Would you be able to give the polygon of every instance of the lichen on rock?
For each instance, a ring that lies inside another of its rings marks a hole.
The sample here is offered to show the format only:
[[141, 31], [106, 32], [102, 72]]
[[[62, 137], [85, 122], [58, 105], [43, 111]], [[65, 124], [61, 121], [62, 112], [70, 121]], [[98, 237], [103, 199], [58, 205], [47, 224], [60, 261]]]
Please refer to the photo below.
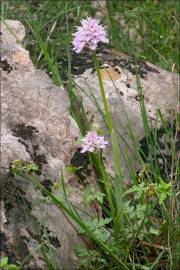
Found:
[[[40, 247], [43, 243], [50, 242], [51, 250], [57, 269], [63, 269], [64, 264], [71, 269], [76, 266], [77, 260], [73, 248], [78, 243], [82, 243], [81, 239], [73, 228], [68, 222], [60, 210], [54, 205], [46, 203], [40, 201], [41, 192], [36, 190], [32, 182], [19, 176], [13, 177], [10, 173], [10, 168], [13, 161], [18, 159], [27, 162], [35, 163], [39, 168], [36, 175], [37, 178], [48, 190], [54, 181], [60, 181], [60, 172], [71, 160], [77, 148], [75, 141], [79, 134], [77, 126], [69, 112], [69, 102], [67, 94], [62, 87], [55, 86], [50, 78], [44, 71], [38, 70], [34, 67], [29, 57], [29, 53], [21, 46], [25, 33], [24, 27], [20, 22], [7, 20], [5, 25], [2, 22], [2, 41], [1, 45], [2, 57], [1, 67], [2, 73], [2, 91], [1, 95], [2, 113], [1, 118], [2, 122], [1, 135], [1, 157], [2, 183], [1, 198], [3, 206], [2, 209], [4, 216], [2, 235], [2, 256], [6, 255], [10, 258], [10, 262], [16, 263], [21, 262], [28, 257], [23, 269], [46, 269], [46, 264], [42, 255]], [[82, 189], [75, 175], [67, 175], [65, 180], [68, 186], [74, 185], [72, 189], [72, 200], [77, 205], [82, 204]], [[42, 227], [42, 217], [41, 212], [43, 212], [43, 216], [46, 227]], [[10, 33], [6, 26], [7, 24], [15, 34], [15, 36]], [[48, 253], [50, 247], [46, 247]], [[18, 36], [18, 43], [15, 37]]]

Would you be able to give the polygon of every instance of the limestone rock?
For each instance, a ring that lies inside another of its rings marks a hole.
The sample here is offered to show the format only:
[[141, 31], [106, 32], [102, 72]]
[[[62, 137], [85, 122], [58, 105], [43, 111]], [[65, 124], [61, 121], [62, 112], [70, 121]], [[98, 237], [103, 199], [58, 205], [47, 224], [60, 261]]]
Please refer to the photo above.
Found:
[[[79, 162], [78, 157], [79, 153], [75, 141], [79, 134], [78, 128], [69, 113], [69, 103], [67, 95], [62, 87], [56, 87], [46, 73], [34, 67], [29, 57], [29, 53], [21, 46], [25, 33], [23, 25], [17, 21], [6, 21], [6, 25], [2, 24], [1, 61], [1, 84], [2, 88], [1, 95], [2, 120], [1, 135], [1, 168], [2, 172], [1, 211], [2, 218], [1, 223], [2, 255], [7, 255], [12, 263], [21, 262], [26, 258], [24, 269], [47, 269], [40, 248], [40, 243], [47, 243], [44, 247], [58, 269], [73, 269], [77, 263], [73, 248], [76, 244], [81, 242], [76, 232], [68, 222], [60, 210], [51, 204], [45, 203], [41, 200], [42, 194], [34, 188], [32, 182], [19, 176], [15, 178], [10, 175], [10, 167], [13, 160], [18, 159], [37, 164], [39, 169], [37, 173], [39, 181], [50, 190], [54, 181], [58, 181], [61, 169], [73, 161], [73, 165]], [[124, 108], [138, 141], [142, 139], [144, 135], [142, 120], [140, 115], [139, 98], [136, 82], [136, 66], [134, 61], [123, 54], [114, 50], [106, 48], [99, 48], [98, 57], [102, 61], [101, 72], [106, 94], [114, 125], [117, 132], [122, 160], [123, 173], [126, 181], [130, 181], [126, 163], [123, 158], [123, 154], [127, 153], [134, 162], [134, 166], [138, 168], [127, 121], [125, 117]], [[149, 63], [140, 61], [139, 64], [140, 79], [149, 117], [153, 121], [158, 107], [166, 115], [172, 108], [178, 108], [178, 101], [179, 79], [177, 75], [163, 70]], [[99, 105], [103, 110], [98, 81], [89, 55], [88, 62], [84, 62], [88, 55], [83, 54], [72, 57], [72, 68], [74, 72], [74, 79], [78, 93], [82, 96], [84, 105], [91, 121], [94, 117], [105, 131], [105, 125], [94, 101], [98, 101]], [[77, 206], [82, 205], [82, 194], [83, 186], [79, 183], [74, 175], [67, 175], [65, 179], [71, 194], [71, 199]], [[113, 174], [112, 149], [110, 143], [105, 151], [106, 162], [109, 172]], [[85, 175], [91, 176], [88, 166], [86, 153], [83, 159], [85, 169], [81, 176], [83, 180]]]
[[[111, 48], [103, 48], [97, 51], [97, 55], [101, 64], [101, 74], [109, 107], [113, 121], [115, 130], [117, 131], [118, 139], [122, 161], [123, 173], [125, 177], [125, 181], [130, 182], [130, 177], [127, 170], [127, 166], [122, 155], [128, 153], [130, 158], [134, 161], [134, 166], [138, 168], [137, 157], [133, 151], [133, 145], [130, 133], [129, 125], [125, 115], [125, 111], [138, 142], [144, 137], [143, 121], [141, 116], [139, 99], [144, 98], [149, 119], [153, 122], [156, 117], [156, 112], [158, 108], [166, 117], [170, 111], [175, 110], [177, 111], [179, 107], [179, 76], [144, 61], [139, 61], [136, 68], [136, 62], [126, 55]], [[87, 68], [85, 71], [78, 75], [74, 75], [74, 79], [78, 94], [81, 95], [84, 107], [89, 114], [89, 118], [92, 119], [95, 117], [95, 122], [99, 123], [101, 127], [106, 128], [105, 127], [102, 115], [99, 111], [97, 105], [104, 111], [98, 80], [94, 68]], [[110, 144], [105, 151], [105, 155], [109, 172], [113, 173], [112, 154], [112, 148]], [[139, 76], [143, 94], [143, 98], [139, 96], [137, 89], [136, 70], [138, 66]], [[85, 62], [84, 67], [80, 66], [80, 70], [84, 70]], [[76, 70], [78, 71], [77, 65]]]
[[[59, 181], [61, 169], [68, 165], [76, 152], [77, 148], [75, 141], [79, 136], [79, 132], [75, 122], [70, 116], [68, 96], [62, 87], [55, 86], [49, 77], [44, 71], [38, 70], [34, 67], [29, 57], [29, 53], [22, 47], [22, 43], [25, 33], [24, 27], [20, 22], [7, 20], [1, 27], [2, 34], [1, 49], [1, 84], [2, 88], [1, 95], [1, 100], [2, 112], [1, 117], [2, 123], [1, 134], [1, 141], [2, 145], [1, 150], [1, 168], [2, 172], [1, 187], [2, 212], [3, 218], [1, 226], [1, 238], [3, 242], [1, 254], [9, 257], [9, 261], [14, 263], [22, 262], [25, 258], [24, 269], [47, 269], [41, 253], [42, 248], [46, 249], [47, 254], [51, 255], [52, 261], [56, 263], [57, 269], [64, 269], [65, 265], [69, 270], [76, 266], [77, 259], [73, 249], [76, 244], [82, 241], [59, 209], [51, 204], [45, 203], [41, 201], [42, 194], [36, 190], [32, 182], [19, 177], [13, 178], [10, 174], [10, 166], [13, 161], [17, 159], [29, 162], [34, 162], [39, 168], [37, 173], [40, 180], [45, 187], [51, 189], [54, 181]], [[74, 175], [67, 175], [65, 180], [71, 192], [71, 198], [76, 205], [82, 204], [82, 187], [78, 182]], [[41, 247], [43, 241], [47, 246]]]

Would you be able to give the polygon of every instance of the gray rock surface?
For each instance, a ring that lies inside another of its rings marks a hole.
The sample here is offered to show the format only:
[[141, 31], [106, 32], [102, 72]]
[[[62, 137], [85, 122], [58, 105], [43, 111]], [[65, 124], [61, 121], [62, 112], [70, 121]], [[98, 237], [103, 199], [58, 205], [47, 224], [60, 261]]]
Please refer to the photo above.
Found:
[[[1, 182], [1, 216], [3, 217], [1, 223], [2, 248], [1, 255], [8, 255], [10, 262], [21, 262], [25, 259], [24, 269], [46, 269], [45, 264], [40, 249], [42, 241], [48, 244], [47, 252], [56, 264], [58, 269], [64, 269], [65, 265], [69, 269], [73, 269], [78, 262], [73, 249], [76, 244], [82, 242], [77, 233], [72, 227], [59, 209], [51, 204], [45, 203], [40, 200], [41, 195], [39, 191], [36, 191], [32, 182], [19, 177], [12, 177], [10, 174], [10, 167], [12, 162], [17, 159], [37, 164], [39, 168], [37, 177], [45, 187], [51, 188], [54, 181], [59, 181], [61, 169], [68, 165], [76, 152], [77, 146], [75, 143], [76, 138], [79, 137], [79, 132], [74, 120], [71, 117], [69, 111], [69, 103], [67, 95], [63, 88], [56, 87], [48, 76], [44, 71], [38, 70], [34, 67], [29, 57], [29, 53], [21, 46], [25, 33], [24, 27], [19, 21], [6, 21], [8, 27], [2, 23], [1, 28], [2, 33], [1, 50], [1, 103], [2, 111], [1, 118], [2, 122], [1, 131], [1, 171], [2, 175]], [[69, 174], [64, 177], [70, 191], [71, 200], [77, 205], [82, 204], [82, 187], [75, 176]]]
[[[3, 242], [2, 255], [7, 255], [12, 262], [21, 262], [26, 258], [24, 269], [47, 269], [39, 247], [43, 241], [50, 247], [46, 250], [57, 265], [57, 269], [73, 269], [77, 261], [73, 249], [76, 244], [82, 241], [61, 212], [53, 205], [42, 202], [40, 192], [35, 190], [34, 186], [31, 182], [20, 177], [13, 178], [10, 174], [10, 168], [12, 161], [18, 159], [35, 163], [39, 166], [38, 178], [46, 187], [51, 188], [54, 181], [59, 181], [60, 171], [73, 160], [78, 162], [79, 153], [75, 141], [79, 134], [78, 128], [69, 113], [69, 103], [67, 95], [63, 88], [56, 87], [46, 73], [34, 67], [29, 57], [29, 53], [21, 46], [25, 33], [23, 25], [17, 21], [6, 21], [11, 33], [3, 23], [1, 29], [2, 33], [1, 52], [1, 108], [2, 112], [1, 137], [1, 236]], [[124, 108], [138, 141], [142, 139], [144, 135], [142, 120], [140, 114], [139, 99], [136, 82], [136, 67], [134, 61], [123, 54], [111, 49], [103, 49], [98, 55], [105, 66], [100, 67], [106, 94], [115, 128], [117, 132], [121, 154], [123, 172], [126, 182], [131, 181], [122, 154], [128, 154], [134, 162], [135, 167], [139, 167], [134, 152], [127, 121], [124, 112]], [[158, 107], [164, 114], [168, 114], [169, 110], [178, 108], [179, 76], [163, 70], [145, 62], [140, 62], [139, 66], [141, 83], [149, 117], [153, 122]], [[93, 69], [88, 69], [80, 75], [74, 76], [78, 94], [82, 97], [84, 106], [90, 121], [94, 116], [96, 121], [105, 131], [105, 125], [93, 101], [93, 94], [102, 109], [103, 109], [98, 81]], [[65, 180], [69, 190], [71, 199], [77, 206], [82, 205], [82, 195], [83, 187], [74, 175], [66, 174]], [[110, 143], [105, 151], [107, 169], [113, 175], [112, 149]], [[85, 174], [90, 171], [85, 168]]]
[[[134, 166], [138, 169], [137, 157], [134, 153], [132, 140], [130, 134], [128, 121], [125, 116], [125, 111], [138, 142], [144, 137], [144, 130], [139, 101], [140, 97], [137, 90], [136, 69], [136, 65], [135, 61], [124, 54], [113, 49], [104, 48], [104, 49], [98, 51], [98, 57], [101, 62], [101, 74], [106, 95], [114, 125], [117, 132], [118, 139], [122, 160], [122, 169], [126, 183], [130, 182], [130, 178], [127, 169], [123, 156], [128, 154], [130, 158], [134, 161]], [[160, 109], [166, 118], [171, 110], [178, 111], [179, 107], [179, 75], [164, 70], [147, 62], [141, 61], [138, 64], [140, 82], [149, 119], [151, 120], [152, 124], [156, 118], [157, 109]], [[105, 127], [103, 119], [97, 108], [97, 102], [103, 111], [104, 111], [100, 92], [99, 83], [94, 69], [90, 68], [85, 70], [81, 75], [77, 75], [74, 80], [75, 82], [78, 94], [81, 95], [84, 107], [89, 114], [89, 118], [91, 119], [95, 117], [94, 121], [104, 128]], [[108, 171], [113, 173], [112, 151], [110, 143], [105, 151]], [[96, 102], [94, 102], [94, 95]]]

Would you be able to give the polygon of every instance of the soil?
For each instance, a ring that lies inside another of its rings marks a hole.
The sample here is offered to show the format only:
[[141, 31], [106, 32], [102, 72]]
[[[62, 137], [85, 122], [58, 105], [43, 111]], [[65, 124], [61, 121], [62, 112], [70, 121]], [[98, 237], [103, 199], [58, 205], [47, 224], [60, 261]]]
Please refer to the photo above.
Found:
[[[159, 73], [158, 69], [153, 68], [150, 66], [144, 61], [140, 60], [136, 62], [135, 58], [124, 57], [122, 56], [111, 53], [111, 47], [103, 44], [103, 45], [99, 46], [97, 50], [97, 56], [100, 63], [100, 65], [108, 64], [112, 67], [119, 67], [127, 70], [134, 75], [136, 75], [138, 69], [139, 74], [140, 78], [145, 79], [149, 72]], [[85, 50], [78, 54], [72, 51], [71, 53], [72, 61], [71, 66], [72, 64], [72, 74], [75, 75], [80, 75], [84, 73], [86, 69], [88, 69], [92, 68], [92, 73], [96, 72], [95, 71], [94, 64], [92, 60], [92, 54], [89, 50]], [[67, 71], [68, 61], [65, 55], [61, 58], [59, 60], [59, 67], [61, 76], [63, 80], [67, 80]]]

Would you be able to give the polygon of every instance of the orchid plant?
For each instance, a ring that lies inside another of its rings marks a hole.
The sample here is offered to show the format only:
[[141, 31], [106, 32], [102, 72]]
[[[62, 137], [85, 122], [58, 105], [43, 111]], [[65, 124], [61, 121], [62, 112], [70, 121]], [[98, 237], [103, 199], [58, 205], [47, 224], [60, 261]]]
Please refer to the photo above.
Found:
[[[121, 171], [120, 161], [119, 148], [115, 132], [113, 126], [109, 109], [101, 76], [100, 69], [98, 61], [96, 54], [96, 49], [99, 42], [108, 43], [107, 33], [104, 27], [100, 23], [97, 19], [91, 18], [81, 19], [81, 26], [77, 27], [77, 32], [73, 34], [73, 39], [72, 43], [73, 45], [73, 49], [76, 53], [80, 53], [84, 48], [91, 50], [93, 60], [95, 65], [101, 93], [103, 103], [105, 112], [107, 125], [108, 129], [111, 139], [113, 150], [114, 159], [115, 181], [113, 187], [109, 188], [109, 183], [108, 179], [105, 175], [102, 164], [100, 164], [101, 173], [104, 179], [104, 184], [108, 198], [110, 204], [111, 204], [112, 198], [113, 188], [115, 191], [115, 195], [116, 207], [117, 210], [115, 214], [113, 214], [114, 218], [114, 238], [117, 239], [119, 234], [124, 235], [123, 209], [123, 177]], [[98, 148], [104, 148], [107, 143], [103, 138], [94, 133], [89, 132], [83, 140], [82, 148], [82, 152], [88, 151], [92, 152]]]
[[94, 152], [96, 150], [105, 148], [105, 147], [108, 143], [108, 142], [104, 140], [104, 136], [100, 136], [96, 133], [98, 132], [93, 131], [89, 131], [86, 135], [82, 140], [82, 148], [81, 153], [83, 153], [87, 151], [88, 152]]
[[[101, 74], [96, 50], [100, 42], [108, 43], [107, 32], [97, 19], [93, 18], [81, 19], [81, 25], [76, 28], [78, 30], [72, 35], [73, 39], [72, 43], [74, 52], [78, 54], [87, 49], [91, 52], [95, 67], [101, 93], [104, 109], [107, 127], [111, 140], [106, 141], [106, 136], [102, 136], [97, 127], [90, 126], [83, 118], [79, 117], [77, 123], [81, 122], [80, 130], [83, 137], [80, 139], [82, 158], [84, 153], [88, 153], [92, 164], [97, 185], [91, 187], [87, 186], [83, 196], [83, 209], [76, 207], [70, 199], [70, 191], [66, 187], [63, 170], [61, 176], [61, 183], [54, 182], [51, 192], [45, 188], [35, 176], [38, 170], [36, 164], [27, 164], [18, 160], [14, 161], [11, 166], [11, 173], [13, 177], [17, 177], [21, 173], [26, 174], [26, 178], [34, 182], [37, 190], [46, 196], [40, 200], [47, 203], [52, 203], [61, 209], [62, 213], [76, 231], [82, 235], [85, 243], [86, 247], [82, 245], [77, 251], [81, 264], [82, 269], [120, 269], [124, 270], [145, 269], [154, 270], [158, 268], [176, 270], [179, 260], [179, 255], [180, 247], [178, 243], [179, 231], [179, 221], [176, 209], [179, 205], [175, 193], [174, 184], [179, 170], [178, 161], [173, 141], [173, 134], [170, 128], [164, 124], [171, 148], [173, 159], [171, 176], [171, 183], [166, 183], [158, 171], [158, 164], [152, 158], [149, 165], [142, 163], [143, 167], [139, 174], [132, 168], [132, 164], [128, 155], [124, 158], [133, 183], [132, 188], [124, 188], [123, 183], [123, 177], [121, 171], [121, 165], [120, 154], [115, 132], [109, 109]], [[147, 116], [144, 99], [140, 100], [141, 112], [142, 120], [148, 144], [152, 147], [152, 157], [156, 156], [156, 151], [158, 147], [158, 142], [154, 143], [155, 139], [151, 140], [152, 136]], [[114, 159], [114, 176], [110, 176], [106, 171], [102, 156], [102, 153], [106, 146], [112, 144]], [[46, 47], [40, 38], [40, 43], [46, 57], [48, 63], [56, 77], [56, 83], [60, 84], [59, 74], [55, 67], [53, 62], [45, 49]], [[64, 170], [66, 173], [75, 174], [84, 167], [82, 163], [79, 167], [69, 166]], [[96, 215], [89, 215], [89, 212], [84, 211], [85, 207], [90, 207]], [[141, 95], [141, 86], [137, 76], [137, 92]], [[0, 263], [7, 267], [7, 258], [4, 258]], [[160, 122], [165, 123], [163, 117], [159, 112], [159, 118]], [[35, 34], [39, 37], [39, 33], [35, 26]], [[79, 99], [77, 105], [77, 116], [79, 112]], [[139, 152], [139, 144], [133, 143]], [[74, 100], [74, 95], [70, 97], [70, 101]], [[46, 253], [45, 260], [50, 261]], [[76, 110], [74, 110], [72, 115], [75, 116]], [[156, 179], [155, 184], [152, 179]], [[71, 81], [71, 75], [68, 80]], [[87, 213], [87, 219], [84, 217]], [[60, 195], [62, 190], [63, 196]], [[51, 265], [48, 269], [52, 269]]]
[[76, 53], [80, 53], [84, 48], [87, 48], [93, 51], [96, 49], [99, 42], [108, 43], [107, 33], [102, 25], [100, 25], [98, 20], [93, 18], [89, 18], [85, 19], [82, 19], [81, 22], [81, 26], [78, 26], [77, 29], [77, 33], [76, 31], [73, 35], [74, 38], [72, 44], [73, 42], [73, 49]]

